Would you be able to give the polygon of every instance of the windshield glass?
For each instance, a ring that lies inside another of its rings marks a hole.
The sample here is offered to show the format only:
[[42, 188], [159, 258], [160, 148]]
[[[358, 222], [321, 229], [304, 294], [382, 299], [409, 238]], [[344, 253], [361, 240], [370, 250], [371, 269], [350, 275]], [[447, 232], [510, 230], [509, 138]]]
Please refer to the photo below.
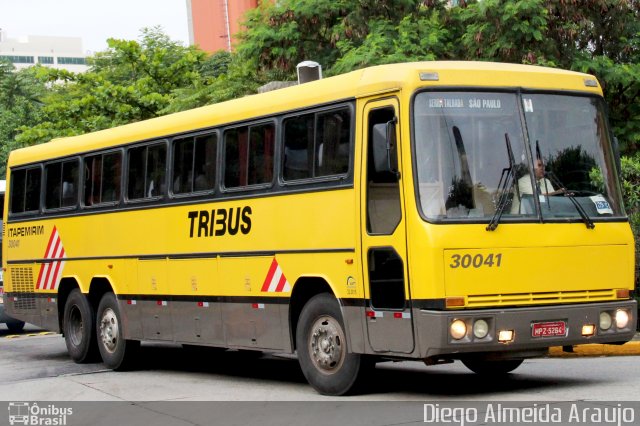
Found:
[[[584, 215], [594, 219], [623, 215], [619, 189], [609, 148], [609, 136], [601, 102], [595, 98], [563, 95], [474, 92], [423, 92], [416, 95], [414, 106], [414, 144], [419, 203], [423, 216], [430, 221], [457, 220], [488, 222], [497, 216], [501, 222], [521, 219], [536, 220], [541, 213], [544, 219], [569, 219], [584, 220]], [[527, 122], [523, 126], [521, 110]]]
[[547, 94], [524, 94], [522, 101], [530, 142], [534, 156], [535, 177], [539, 186], [541, 211], [543, 218], [573, 218], [580, 214], [567, 197], [572, 195], [589, 217], [593, 218], [622, 215], [623, 211], [614, 164], [610, 149], [610, 141], [602, 102], [598, 98]]

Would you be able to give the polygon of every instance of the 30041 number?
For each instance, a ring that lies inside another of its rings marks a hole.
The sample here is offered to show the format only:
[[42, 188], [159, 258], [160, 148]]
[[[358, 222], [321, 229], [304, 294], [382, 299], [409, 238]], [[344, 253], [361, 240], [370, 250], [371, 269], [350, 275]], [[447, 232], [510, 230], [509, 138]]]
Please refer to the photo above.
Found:
[[501, 267], [502, 257], [502, 253], [494, 254], [492, 253], [487, 255], [479, 254], [473, 255], [467, 254], [463, 255], [455, 254], [451, 256], [451, 262], [449, 266], [451, 268], [470, 268], [493, 267]]

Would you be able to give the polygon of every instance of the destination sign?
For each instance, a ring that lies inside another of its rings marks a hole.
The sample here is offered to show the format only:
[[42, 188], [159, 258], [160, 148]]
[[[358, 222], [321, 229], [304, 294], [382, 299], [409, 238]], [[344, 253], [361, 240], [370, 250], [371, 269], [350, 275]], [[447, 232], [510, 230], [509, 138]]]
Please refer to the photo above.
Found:
[[494, 110], [502, 108], [502, 103], [500, 99], [496, 98], [474, 98], [465, 99], [459, 98], [433, 98], [428, 100], [428, 108], [434, 108], [463, 109], [461, 108], [476, 109], [489, 109]]

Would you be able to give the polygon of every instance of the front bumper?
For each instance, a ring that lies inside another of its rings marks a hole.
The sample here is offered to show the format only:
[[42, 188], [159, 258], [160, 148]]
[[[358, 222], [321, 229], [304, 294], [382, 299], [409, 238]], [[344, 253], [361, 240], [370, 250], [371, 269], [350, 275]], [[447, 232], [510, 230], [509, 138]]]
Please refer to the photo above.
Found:
[[[421, 358], [463, 358], [475, 355], [490, 354], [506, 357], [525, 357], [539, 355], [551, 346], [569, 346], [592, 343], [621, 343], [631, 340], [635, 334], [637, 319], [637, 305], [635, 300], [564, 305], [560, 306], [541, 306], [518, 308], [510, 308], [446, 311], [418, 310], [414, 312], [417, 324], [419, 352]], [[623, 328], [617, 328], [615, 323], [607, 330], [603, 330], [598, 326], [601, 312], [615, 313], [619, 309], [625, 309], [629, 315], [628, 324]], [[533, 337], [533, 324], [559, 321], [565, 323], [565, 332], [563, 336]], [[459, 318], [468, 325], [466, 335], [457, 341], [449, 334], [450, 324]], [[485, 320], [489, 325], [489, 334], [480, 340], [473, 335], [472, 324], [479, 319]], [[498, 341], [499, 330], [513, 330], [513, 341], [502, 343]], [[582, 327], [587, 324], [596, 325], [595, 334], [591, 336], [582, 336]], [[440, 329], [439, 333], [432, 332]]]

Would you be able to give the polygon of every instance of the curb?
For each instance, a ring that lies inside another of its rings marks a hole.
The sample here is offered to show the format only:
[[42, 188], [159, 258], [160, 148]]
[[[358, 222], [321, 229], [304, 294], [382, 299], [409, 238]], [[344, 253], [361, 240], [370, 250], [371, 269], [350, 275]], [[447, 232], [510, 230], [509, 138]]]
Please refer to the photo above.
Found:
[[551, 347], [549, 350], [549, 357], [561, 357], [566, 358], [585, 357], [612, 356], [636, 356], [640, 355], [640, 341], [631, 341], [622, 345], [590, 344], [579, 345], [574, 347], [574, 352], [563, 352], [562, 347]]
[[4, 336], [4, 338], [9, 339], [14, 339], [26, 337], [34, 337], [38, 336], [53, 335], [58, 333], [45, 331], [43, 332], [32, 333], [24, 334], [12, 334]]

